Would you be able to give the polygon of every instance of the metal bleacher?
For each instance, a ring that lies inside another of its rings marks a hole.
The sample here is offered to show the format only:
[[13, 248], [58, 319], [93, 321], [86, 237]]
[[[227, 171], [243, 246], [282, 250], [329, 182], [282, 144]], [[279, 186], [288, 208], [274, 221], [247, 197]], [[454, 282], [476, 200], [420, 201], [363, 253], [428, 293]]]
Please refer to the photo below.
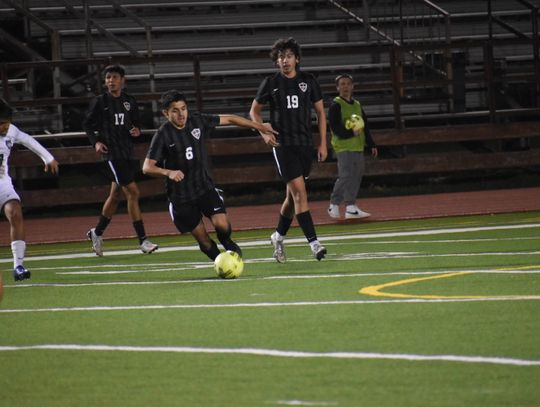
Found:
[[[98, 180], [93, 162], [97, 159], [81, 130], [82, 118], [90, 100], [103, 89], [102, 67], [112, 62], [126, 65], [128, 90], [139, 100], [145, 133], [136, 150], [138, 159], [142, 159], [153, 128], [158, 125], [162, 117], [156, 102], [163, 91], [174, 88], [184, 90], [192, 108], [211, 113], [235, 113], [246, 117], [257, 88], [263, 77], [277, 71], [269, 57], [270, 46], [277, 38], [295, 37], [302, 46], [301, 69], [317, 75], [328, 105], [335, 92], [333, 78], [342, 71], [354, 74], [357, 94], [368, 116], [372, 132], [384, 153], [376, 160], [368, 160], [366, 176], [488, 170], [540, 165], [540, 71], [538, 29], [539, 0], [230, 0], [216, 1], [84, 0], [0, 0], [1, 92], [17, 109], [16, 121], [54, 150], [64, 164], [59, 185], [47, 192], [38, 180], [38, 188], [26, 187], [42, 174], [32, 154], [17, 154], [11, 163], [26, 205], [40, 207], [69, 201], [76, 205], [102, 201], [109, 187]], [[217, 181], [223, 184], [273, 182], [277, 180], [266, 148], [254, 134], [234, 128], [218, 128], [209, 145]], [[335, 177], [335, 162], [318, 164], [313, 179], [327, 179]], [[158, 180], [146, 180], [141, 184], [142, 196], [154, 196]], [[504, 151], [506, 144], [520, 151]], [[476, 154], [478, 146], [490, 154]], [[77, 192], [92, 187], [93, 194]]]

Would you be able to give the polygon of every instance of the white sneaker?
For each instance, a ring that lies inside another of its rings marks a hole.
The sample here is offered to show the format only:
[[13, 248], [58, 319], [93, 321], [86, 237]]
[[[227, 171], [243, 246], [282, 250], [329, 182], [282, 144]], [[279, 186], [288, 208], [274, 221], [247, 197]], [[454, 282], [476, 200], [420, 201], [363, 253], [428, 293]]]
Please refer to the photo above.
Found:
[[286, 261], [286, 255], [285, 257], [283, 238], [278, 238], [278, 235], [276, 230], [271, 236], [271, 242], [274, 248], [274, 251], [273, 256], [276, 260], [277, 262], [281, 263], [285, 263]]
[[158, 245], [153, 243], [147, 239], [146, 239], [141, 243], [140, 247], [142, 252], [146, 254], [148, 254], [152, 253], [157, 250], [159, 246]]
[[332, 218], [338, 219], [341, 217], [340, 213], [339, 206], [334, 204], [330, 204], [327, 211], [328, 211], [328, 215]]
[[92, 241], [92, 248], [95, 253], [99, 256], [103, 256], [102, 245], [103, 240], [101, 236], [98, 236], [95, 232], [95, 228], [91, 228], [87, 233], [87, 238]]
[[311, 245], [311, 249], [313, 254], [315, 258], [319, 261], [324, 258], [327, 253], [327, 249], [319, 243], [317, 242]]
[[355, 205], [348, 205], [346, 209], [345, 216], [346, 219], [357, 219], [366, 218], [370, 216], [371, 216], [371, 214], [363, 211]]

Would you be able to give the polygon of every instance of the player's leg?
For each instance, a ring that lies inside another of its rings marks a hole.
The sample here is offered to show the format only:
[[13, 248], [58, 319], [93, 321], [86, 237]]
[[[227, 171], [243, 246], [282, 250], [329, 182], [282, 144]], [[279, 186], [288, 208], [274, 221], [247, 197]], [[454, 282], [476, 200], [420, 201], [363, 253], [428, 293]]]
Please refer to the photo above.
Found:
[[311, 169], [311, 152], [308, 148], [299, 152], [298, 160], [302, 166], [302, 175], [292, 179], [287, 183], [287, 188], [294, 202], [294, 211], [296, 215], [296, 219], [309, 244], [311, 251], [317, 260], [323, 259], [326, 254], [326, 248], [320, 244], [317, 235], [309, 207], [305, 178], [307, 178]]
[[209, 236], [202, 220], [201, 210], [196, 203], [175, 203], [171, 202], [169, 205], [169, 211], [171, 218], [177, 229], [181, 233], [191, 233], [199, 245], [200, 250], [213, 261], [220, 253], [218, 246]]
[[15, 281], [18, 281], [30, 278], [31, 274], [24, 266], [24, 260], [26, 247], [24, 226], [22, 208], [19, 199], [12, 199], [3, 204], [3, 209], [10, 226], [11, 247], [13, 258], [13, 274]]
[[103, 256], [103, 240], [102, 236], [109, 224], [113, 216], [116, 212], [121, 198], [121, 188], [116, 182], [112, 182], [109, 194], [102, 208], [101, 214], [95, 227], [90, 229], [87, 233], [87, 237], [92, 243], [92, 250], [99, 256]]
[[158, 245], [153, 243], [147, 238], [145, 229], [139, 204], [139, 195], [140, 195], [138, 187], [135, 182], [132, 182], [127, 185], [121, 187], [126, 197], [128, 213], [132, 221], [133, 227], [137, 235], [140, 244], [141, 250], [144, 253], [149, 254], [158, 249]]
[[206, 255], [213, 261], [221, 253], [215, 241], [210, 238], [202, 221], [202, 219], [197, 226], [191, 231], [192, 236], [194, 237], [198, 244], [201, 251]]
[[114, 163], [118, 170], [116, 175], [117, 175], [118, 182], [121, 186], [127, 202], [127, 210], [138, 238], [141, 250], [144, 253], [149, 254], [158, 249], [158, 245], [153, 243], [147, 238], [139, 202], [140, 192], [138, 187], [134, 180], [136, 171], [138, 171], [138, 167], [130, 160], [123, 160]]
[[226, 214], [224, 213], [219, 213], [212, 216], [211, 220], [215, 228], [218, 239], [222, 245], [226, 250], [230, 250], [236, 252], [242, 257], [242, 251], [238, 245], [231, 239], [232, 231], [231, 225]]

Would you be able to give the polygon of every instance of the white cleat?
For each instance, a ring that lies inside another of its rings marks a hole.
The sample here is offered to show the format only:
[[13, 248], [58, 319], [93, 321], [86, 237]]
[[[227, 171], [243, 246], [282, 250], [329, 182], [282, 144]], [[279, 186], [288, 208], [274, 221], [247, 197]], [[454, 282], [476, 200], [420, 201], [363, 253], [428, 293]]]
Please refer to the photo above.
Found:
[[338, 205], [330, 204], [327, 211], [328, 211], [328, 215], [332, 218], [336, 219], [340, 219], [341, 215], [340, 214], [339, 206]]
[[276, 260], [276, 261], [280, 263], [284, 263], [286, 262], [286, 258], [284, 250], [283, 238], [279, 239], [277, 235], [277, 232], [274, 232], [271, 236], [271, 242], [274, 248], [274, 251], [273, 256]]
[[158, 245], [153, 243], [147, 239], [146, 239], [141, 243], [140, 247], [142, 252], [146, 254], [148, 254], [152, 253], [157, 250], [159, 246]]
[[101, 236], [98, 236], [95, 232], [95, 228], [91, 228], [87, 233], [87, 237], [89, 241], [90, 239], [92, 243], [92, 248], [94, 252], [95, 252], [97, 256], [103, 256], [102, 245], [103, 240]]
[[346, 209], [345, 216], [346, 219], [360, 219], [369, 217], [371, 214], [363, 211], [355, 205], [348, 205]]
[[323, 259], [326, 255], [327, 253], [327, 249], [319, 243], [316, 243], [311, 246], [312, 252], [315, 258], [319, 261]]

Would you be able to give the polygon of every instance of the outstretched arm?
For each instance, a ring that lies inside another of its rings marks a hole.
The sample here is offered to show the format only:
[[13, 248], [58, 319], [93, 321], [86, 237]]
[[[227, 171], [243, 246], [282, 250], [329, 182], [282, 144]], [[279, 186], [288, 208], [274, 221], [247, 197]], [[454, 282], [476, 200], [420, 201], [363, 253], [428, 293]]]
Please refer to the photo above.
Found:
[[267, 144], [274, 146], [278, 145], [277, 140], [276, 142], [275, 134], [278, 134], [272, 127], [270, 123], [262, 123], [262, 118], [260, 118], [260, 121], [247, 119], [240, 116], [234, 115], [220, 115], [220, 125], [234, 125], [251, 128], [258, 130], [261, 135]]

